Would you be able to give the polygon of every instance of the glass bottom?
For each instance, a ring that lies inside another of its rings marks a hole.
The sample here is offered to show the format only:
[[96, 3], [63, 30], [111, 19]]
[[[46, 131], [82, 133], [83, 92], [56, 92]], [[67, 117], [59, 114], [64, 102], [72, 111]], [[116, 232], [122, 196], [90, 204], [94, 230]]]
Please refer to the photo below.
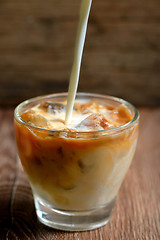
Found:
[[44, 204], [39, 198], [35, 197], [35, 203], [37, 216], [40, 222], [50, 227], [61, 230], [70, 231], [83, 231], [95, 229], [103, 226], [108, 223], [113, 211], [115, 200], [116, 199], [113, 200], [105, 206], [101, 207], [100, 208], [88, 211], [63, 211], [52, 208], [49, 207]]

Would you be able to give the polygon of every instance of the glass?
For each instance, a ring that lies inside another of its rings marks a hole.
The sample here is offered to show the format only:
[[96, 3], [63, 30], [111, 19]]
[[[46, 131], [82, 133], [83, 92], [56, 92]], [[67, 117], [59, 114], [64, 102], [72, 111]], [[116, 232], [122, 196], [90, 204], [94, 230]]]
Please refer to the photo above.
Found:
[[106, 224], [109, 220], [112, 214], [117, 194], [127, 171], [129, 167], [135, 151], [137, 141], [139, 120], [139, 114], [135, 107], [129, 103], [121, 99], [113, 97], [96, 94], [77, 93], [76, 99], [95, 100], [114, 107], [123, 103], [129, 110], [133, 117], [131, 121], [124, 125], [111, 129], [88, 132], [75, 132], [48, 130], [44, 128], [34, 126], [21, 119], [21, 114], [36, 105], [45, 101], [61, 102], [67, 99], [67, 93], [61, 93], [38, 97], [25, 101], [16, 107], [14, 118], [16, 139], [19, 156], [32, 188], [37, 216], [40, 221], [46, 225], [57, 229], [73, 231], [80, 231], [98, 228]]

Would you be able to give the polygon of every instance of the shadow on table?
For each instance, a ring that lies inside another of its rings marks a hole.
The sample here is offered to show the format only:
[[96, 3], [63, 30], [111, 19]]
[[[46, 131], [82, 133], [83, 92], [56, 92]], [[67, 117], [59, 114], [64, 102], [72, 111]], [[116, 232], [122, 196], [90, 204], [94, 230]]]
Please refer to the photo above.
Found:
[[31, 194], [31, 189], [29, 188], [25, 188], [25, 195], [23, 195], [23, 198], [21, 193], [21, 198], [18, 198], [18, 196], [13, 200], [7, 202], [6, 199], [1, 196], [0, 199], [0, 239], [24, 239], [22, 240], [29, 239], [39, 239], [43, 237], [41, 236], [46, 236], [46, 234], [50, 234], [54, 237], [55, 234], [62, 234], [62, 232], [48, 227], [40, 223], [37, 218], [36, 215], [33, 198]]

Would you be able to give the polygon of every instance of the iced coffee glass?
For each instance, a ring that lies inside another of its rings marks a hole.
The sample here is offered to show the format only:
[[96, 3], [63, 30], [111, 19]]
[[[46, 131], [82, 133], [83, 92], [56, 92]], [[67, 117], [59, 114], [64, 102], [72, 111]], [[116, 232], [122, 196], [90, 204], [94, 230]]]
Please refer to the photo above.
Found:
[[[135, 151], [138, 133], [139, 115], [135, 107], [129, 103], [121, 99], [97, 94], [77, 93], [76, 100], [81, 104], [74, 107], [74, 112], [79, 111], [83, 118], [76, 118], [75, 125], [70, 128], [64, 126], [64, 121], [63, 116], [60, 120], [57, 113], [62, 112], [65, 114], [65, 106], [67, 93], [60, 93], [34, 98], [21, 103], [15, 110], [15, 118], [14, 116], [16, 141], [20, 160], [27, 175], [32, 188], [36, 211], [38, 219], [44, 224], [57, 229], [73, 231], [80, 231], [94, 229], [104, 225], [108, 222], [112, 214], [117, 194], [127, 171], [129, 167]], [[35, 106], [38, 106], [39, 112], [35, 114]], [[93, 113], [95, 107], [99, 113]], [[49, 113], [49, 120], [52, 124], [48, 123], [48, 111]], [[56, 125], [58, 120], [60, 125]], [[54, 119], [51, 118], [53, 113]]]

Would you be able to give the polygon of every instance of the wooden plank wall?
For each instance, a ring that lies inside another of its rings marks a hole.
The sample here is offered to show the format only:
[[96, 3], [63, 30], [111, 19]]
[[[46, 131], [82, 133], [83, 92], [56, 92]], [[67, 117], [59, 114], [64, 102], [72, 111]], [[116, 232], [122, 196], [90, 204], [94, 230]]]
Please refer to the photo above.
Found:
[[[118, 96], [126, 99], [137, 105], [146, 106], [160, 106], [160, 0], [93, 0], [87, 35], [83, 59], [79, 87], [79, 91], [95, 92]], [[8, 0], [0, 0], [0, 106], [9, 105], [14, 105], [25, 99], [36, 95], [57, 92], [67, 91], [69, 78], [72, 64], [76, 31], [79, 16], [80, 0], [16, 0], [12, 1]]]

